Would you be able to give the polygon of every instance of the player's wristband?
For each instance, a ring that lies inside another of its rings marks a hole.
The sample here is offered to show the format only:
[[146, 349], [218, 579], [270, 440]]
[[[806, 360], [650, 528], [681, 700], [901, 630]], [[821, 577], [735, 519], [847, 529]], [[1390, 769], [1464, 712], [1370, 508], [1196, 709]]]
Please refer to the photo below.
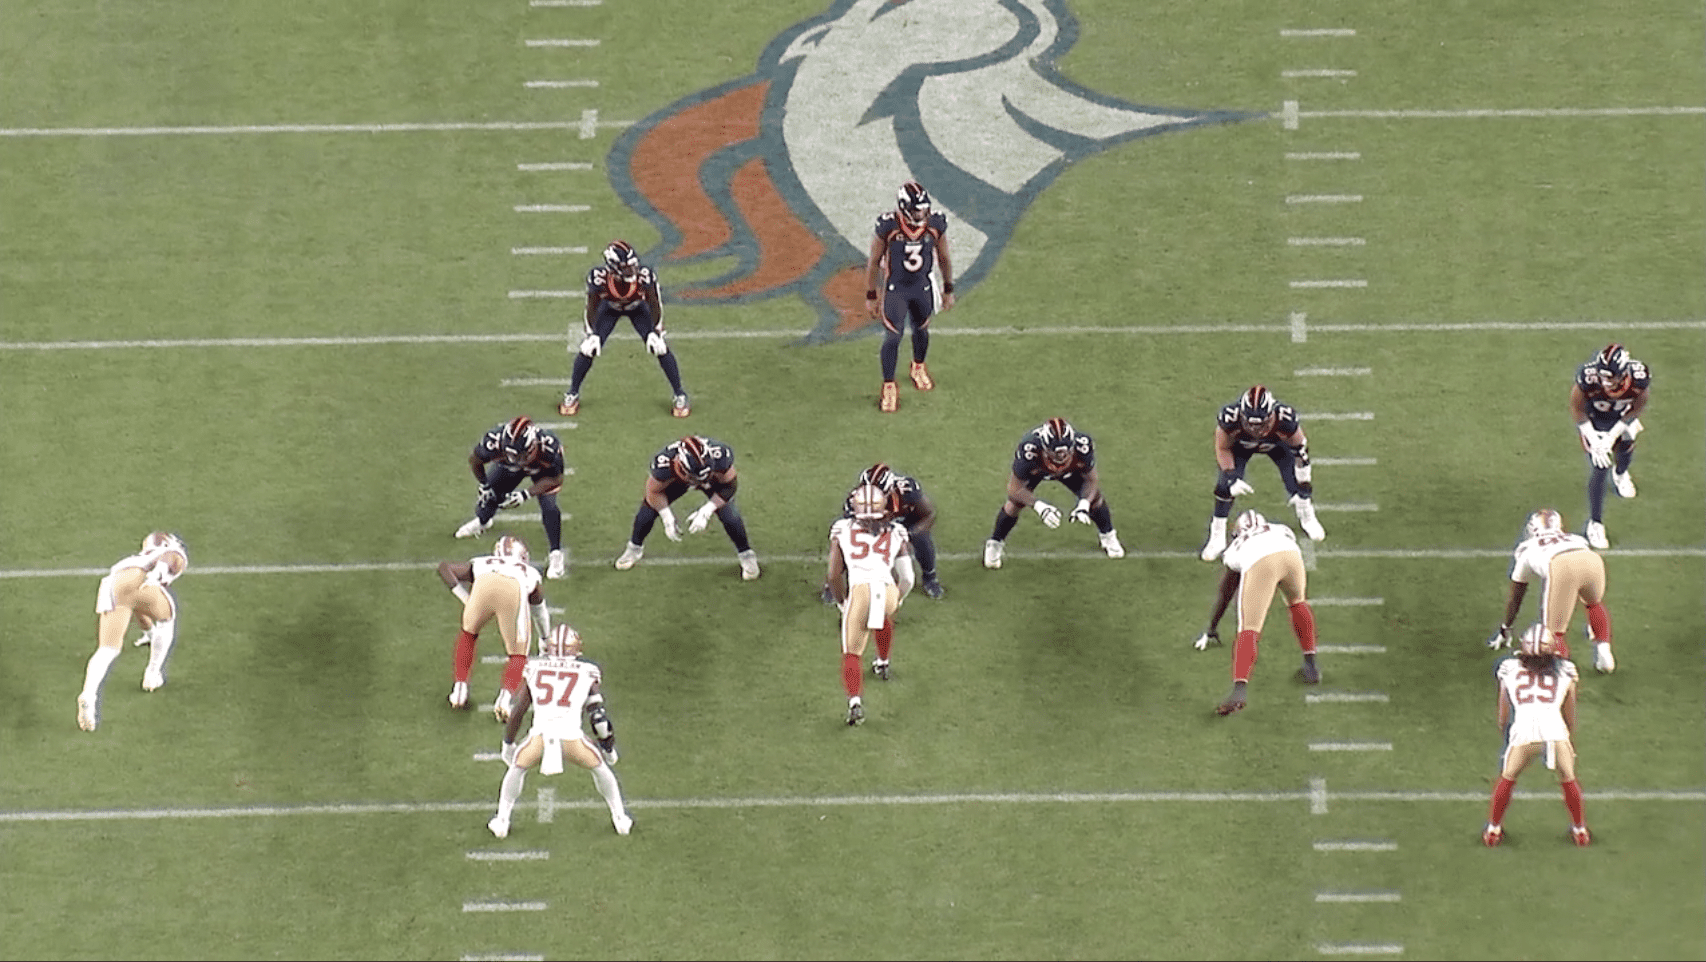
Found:
[[877, 291], [873, 289], [866, 291], [866, 299], [872, 301], [877, 300]]
[[952, 294], [954, 291], [954, 284], [950, 281], [944, 281], [943, 286], [943, 292], [946, 294]]

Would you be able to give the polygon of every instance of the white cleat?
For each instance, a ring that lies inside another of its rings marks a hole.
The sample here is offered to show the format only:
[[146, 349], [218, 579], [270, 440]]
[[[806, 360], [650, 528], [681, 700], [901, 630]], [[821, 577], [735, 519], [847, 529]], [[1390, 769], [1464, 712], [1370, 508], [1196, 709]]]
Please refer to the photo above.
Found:
[[1004, 541], [996, 539], [988, 539], [985, 545], [983, 563], [987, 569], [998, 569], [1003, 565]]
[[612, 819], [613, 825], [618, 835], [627, 836], [630, 834], [633, 824], [633, 819], [625, 813], [621, 814], [613, 814]]
[[1324, 529], [1317, 519], [1314, 505], [1311, 498], [1307, 498], [1300, 495], [1294, 495], [1288, 502], [1294, 507], [1299, 523], [1308, 537], [1313, 541], [1323, 541], [1326, 535]]
[[462, 525], [456, 531], [454, 536], [459, 539], [473, 538], [478, 537], [491, 527], [491, 522], [482, 523], [475, 517]]
[[98, 726], [98, 709], [95, 700], [79, 696], [77, 700], [77, 720], [80, 729], [84, 731], [94, 731]]
[[1603, 522], [1589, 521], [1585, 528], [1585, 536], [1591, 547], [1597, 550], [1606, 550], [1610, 547]]
[[643, 557], [643, 547], [630, 543], [628, 543], [621, 555], [616, 560], [614, 565], [617, 570], [629, 570]]
[[1220, 556], [1227, 546], [1227, 518], [1216, 517], [1211, 519], [1211, 524], [1208, 538], [1200, 553], [1201, 559], [1205, 561], [1214, 561]]
[[566, 573], [566, 559], [564, 550], [558, 549], [550, 552], [547, 566], [546, 577], [552, 579], [559, 579], [564, 577]]
[[448, 702], [453, 709], [464, 710], [470, 708], [470, 701], [469, 688], [467, 682], [455, 682], [451, 692], [448, 697]]
[[1610, 643], [1606, 642], [1595, 642], [1594, 668], [1601, 673], [1610, 673], [1615, 671], [1616, 664]]
[[146, 668], [140, 685], [145, 692], [152, 692], [164, 686], [165, 680], [162, 670], [151, 667]]
[[496, 838], [501, 839], [505, 839], [509, 833], [510, 825], [510, 819], [501, 815], [496, 815], [488, 821], [487, 827]]
[[1125, 551], [1118, 538], [1116, 531], [1110, 530], [1109, 532], [1099, 535], [1099, 542], [1101, 547], [1110, 559], [1119, 559], [1124, 557]]
[[737, 554], [743, 580], [750, 581], [758, 579], [761, 574], [755, 550], [748, 550]]
[[1628, 472], [1621, 472], [1613, 471], [1611, 476], [1614, 489], [1619, 496], [1626, 499], [1634, 499], [1637, 494], [1636, 488]]

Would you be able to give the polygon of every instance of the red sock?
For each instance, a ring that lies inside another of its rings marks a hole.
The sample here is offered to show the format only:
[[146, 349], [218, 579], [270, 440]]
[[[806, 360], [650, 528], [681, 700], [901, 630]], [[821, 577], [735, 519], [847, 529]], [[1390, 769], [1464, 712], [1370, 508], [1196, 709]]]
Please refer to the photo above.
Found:
[[464, 630], [459, 633], [456, 640], [453, 659], [453, 677], [455, 682], [462, 683], [468, 683], [476, 650], [477, 635]]
[[504, 671], [502, 683], [503, 690], [513, 693], [518, 690], [522, 682], [524, 668], [527, 660], [527, 655], [508, 655], [508, 660]]
[[1257, 659], [1257, 645], [1260, 633], [1255, 631], [1240, 631], [1236, 638], [1234, 653], [1233, 682], [1248, 682], [1249, 676]]
[[1289, 607], [1293, 629], [1302, 651], [1307, 654], [1316, 653], [1316, 631], [1311, 609], [1306, 601], [1301, 601]]
[[1554, 652], [1560, 657], [1568, 659], [1570, 656], [1566, 632], [1562, 631], [1556, 631], [1552, 633], [1554, 644]]
[[1581, 826], [1585, 824], [1583, 810], [1581, 791], [1577, 779], [1561, 783], [1561, 788], [1566, 806], [1570, 814], [1574, 826]]
[[1609, 614], [1601, 602], [1585, 606], [1590, 631], [1595, 641], [1610, 643], [1612, 639], [1612, 631]]
[[1501, 826], [1503, 817], [1512, 797], [1515, 781], [1501, 776], [1493, 791], [1489, 808], [1488, 823]]
[[894, 628], [892, 619], [886, 619], [882, 628], [875, 630], [874, 635], [879, 659], [887, 661], [893, 639]]
[[859, 656], [851, 653], [844, 653], [842, 665], [842, 679], [849, 698], [861, 695], [862, 671]]

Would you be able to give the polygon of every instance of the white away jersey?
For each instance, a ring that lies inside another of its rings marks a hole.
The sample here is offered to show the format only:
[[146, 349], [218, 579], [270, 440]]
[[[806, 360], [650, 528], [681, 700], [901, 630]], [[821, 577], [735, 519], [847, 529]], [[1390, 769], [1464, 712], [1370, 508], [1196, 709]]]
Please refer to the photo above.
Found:
[[1554, 672], [1535, 672], [1523, 668], [1518, 658], [1510, 657], [1499, 663], [1496, 676], [1501, 687], [1514, 708], [1508, 739], [1508, 745], [1569, 740], [1570, 732], [1562, 717], [1561, 709], [1567, 693], [1578, 683], [1579, 675], [1576, 666], [1569, 659], [1556, 658], [1559, 670]]
[[841, 518], [831, 527], [830, 538], [834, 550], [840, 551], [847, 567], [849, 586], [862, 583], [895, 584], [893, 565], [909, 541], [909, 535], [904, 525], [898, 521], [890, 522], [882, 532], [873, 533], [851, 518]]
[[1253, 531], [1236, 537], [1229, 544], [1222, 557], [1226, 567], [1242, 574], [1261, 558], [1283, 551], [1297, 551], [1298, 547], [1295, 535], [1288, 526], [1272, 522], [1268, 522]]
[[582, 715], [588, 697], [602, 676], [597, 663], [573, 657], [536, 656], [528, 660], [523, 670], [524, 683], [531, 689], [533, 717], [532, 732], [566, 739], [580, 737], [582, 733]]
[[1562, 532], [1546, 532], [1520, 542], [1514, 551], [1510, 579], [1515, 582], [1529, 583], [1537, 579], [1543, 582], [1549, 575], [1551, 561], [1558, 555], [1573, 550], [1591, 550], [1589, 543], [1580, 535]]

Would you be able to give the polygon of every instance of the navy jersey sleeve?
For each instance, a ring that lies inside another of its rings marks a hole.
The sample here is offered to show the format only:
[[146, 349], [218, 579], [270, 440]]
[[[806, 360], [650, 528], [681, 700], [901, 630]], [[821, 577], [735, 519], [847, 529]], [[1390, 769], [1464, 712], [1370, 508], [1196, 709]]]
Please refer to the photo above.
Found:
[[1220, 410], [1217, 422], [1217, 426], [1229, 434], [1237, 434], [1239, 428], [1238, 405], [1234, 403], [1223, 406]]
[[649, 473], [650, 477], [664, 483], [677, 480], [672, 467], [672, 462], [678, 447], [678, 442], [672, 442], [655, 454], [651, 462]]
[[1294, 409], [1288, 405], [1280, 404], [1277, 408], [1277, 417], [1273, 433], [1277, 436], [1289, 436], [1300, 430], [1300, 421]]
[[1033, 431], [1021, 441], [1015, 452], [1012, 467], [1012, 475], [1024, 482], [1043, 473], [1041, 458], [1041, 444]]
[[874, 232], [875, 236], [886, 241], [894, 231], [898, 229], [898, 224], [896, 215], [892, 210], [878, 216], [875, 221]]
[[476, 444], [472, 452], [472, 456], [483, 463], [487, 463], [499, 459], [500, 453], [502, 425], [485, 433]]
[[596, 266], [588, 270], [585, 283], [586, 292], [591, 295], [602, 296], [604, 288], [604, 282], [607, 269], [601, 266]]
[[566, 469], [564, 449], [560, 439], [549, 431], [541, 431], [541, 442], [539, 452], [535, 461], [529, 468], [528, 474], [533, 477], [557, 477], [563, 475]]
[[1095, 467], [1095, 452], [1093, 438], [1089, 435], [1079, 431], [1075, 452], [1075, 458], [1078, 470], [1087, 472]]
[[721, 442], [711, 438], [703, 438], [706, 446], [709, 463], [713, 475], [725, 473], [734, 467], [734, 455], [731, 448]]

